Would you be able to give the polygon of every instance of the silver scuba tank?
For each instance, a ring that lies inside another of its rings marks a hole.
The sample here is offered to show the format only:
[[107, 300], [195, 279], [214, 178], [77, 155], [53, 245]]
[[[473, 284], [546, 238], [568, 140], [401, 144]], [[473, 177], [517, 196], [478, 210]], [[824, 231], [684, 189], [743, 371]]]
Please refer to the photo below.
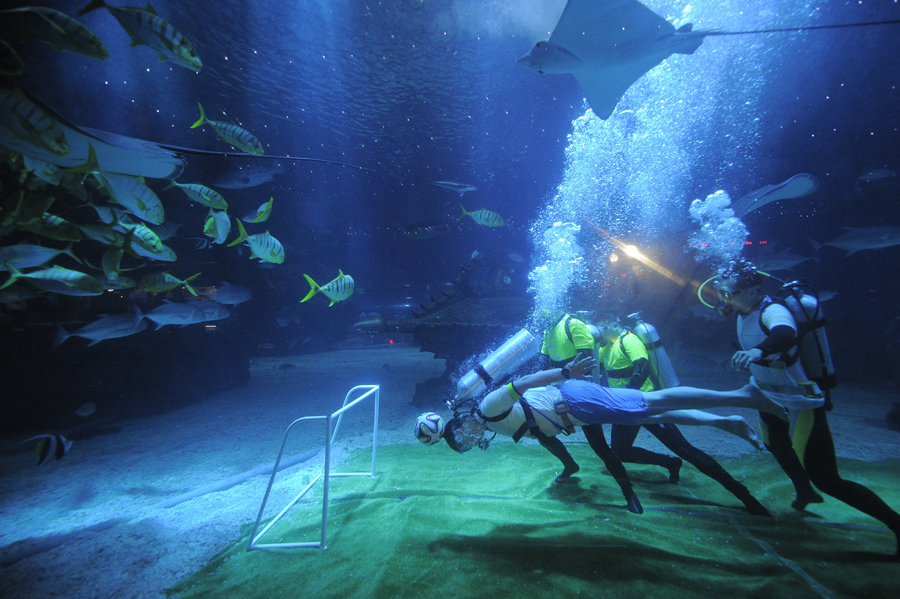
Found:
[[539, 343], [529, 331], [522, 329], [498, 348], [481, 361], [476, 367], [460, 378], [457, 384], [457, 400], [462, 400], [477, 394], [483, 389], [487, 382], [492, 381], [512, 372], [539, 353], [540, 347]]
[[593, 381], [599, 383], [600, 381], [599, 371], [601, 362], [600, 361], [600, 348], [603, 342], [599, 328], [592, 324], [586, 324], [588, 331], [594, 339], [594, 343], [592, 351], [592, 356], [597, 365], [591, 370], [590, 374]]
[[642, 321], [638, 321], [637, 325], [632, 328], [632, 332], [644, 343], [648, 353], [651, 370], [651, 379], [656, 389], [662, 389], [680, 386], [680, 382], [655, 327]]
[[823, 389], [833, 389], [837, 384], [825, 327], [825, 319], [819, 301], [812, 295], [803, 293], [801, 289], [795, 289], [793, 293], [783, 300], [791, 312], [798, 326], [798, 357], [805, 373], [809, 379], [814, 381]]

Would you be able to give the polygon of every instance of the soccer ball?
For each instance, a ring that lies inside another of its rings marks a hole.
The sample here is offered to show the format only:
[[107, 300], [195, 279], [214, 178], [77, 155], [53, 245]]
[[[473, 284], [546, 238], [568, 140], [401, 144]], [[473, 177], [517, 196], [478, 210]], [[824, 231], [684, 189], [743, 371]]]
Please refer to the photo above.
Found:
[[426, 412], [417, 417], [415, 425], [414, 435], [420, 442], [428, 445], [432, 445], [439, 442], [443, 434], [445, 427], [444, 422], [440, 415], [433, 412]]

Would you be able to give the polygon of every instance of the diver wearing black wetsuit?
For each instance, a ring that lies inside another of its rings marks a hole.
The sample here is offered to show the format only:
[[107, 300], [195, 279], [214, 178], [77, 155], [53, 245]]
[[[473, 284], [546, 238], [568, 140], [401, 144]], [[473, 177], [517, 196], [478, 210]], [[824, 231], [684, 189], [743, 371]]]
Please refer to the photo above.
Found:
[[821, 491], [882, 522], [894, 533], [897, 539], [897, 556], [900, 557], [900, 515], [888, 506], [877, 494], [860, 484], [843, 479], [839, 474], [833, 439], [827, 419], [827, 411], [831, 406], [829, 389], [820, 390], [819, 383], [825, 386], [826, 381], [810, 382], [796, 355], [797, 322], [788, 308], [759, 293], [761, 278], [752, 263], [739, 259], [720, 272], [716, 287], [720, 301], [730, 305], [738, 315], [738, 337], [742, 349], [733, 355], [732, 365], [748, 369], [765, 394], [776, 397], [799, 393], [820, 394], [822, 405], [814, 409], [790, 412], [793, 425], [772, 415], [760, 413], [766, 445], [795, 486], [798, 495], [791, 506], [802, 511], [808, 504], [824, 501], [811, 487], [810, 481]]
[[[736, 480], [713, 458], [688, 442], [675, 424], [668, 423], [638, 425], [624, 424], [613, 424], [611, 434], [611, 449], [623, 462], [656, 465], [669, 469], [669, 482], [678, 482], [682, 459], [693, 465], [701, 472], [716, 481], [741, 501], [752, 515], [771, 516], [767, 509], [755, 498], [745, 486]], [[620, 328], [615, 328], [620, 334], [603, 351], [604, 363], [609, 364], [610, 357], [617, 368], [606, 371], [609, 386], [647, 391], [654, 390], [653, 382], [649, 380], [650, 366], [643, 343], [635, 335]], [[642, 426], [681, 459], [632, 446]], [[624, 348], [627, 340], [636, 359], [631, 358]]]

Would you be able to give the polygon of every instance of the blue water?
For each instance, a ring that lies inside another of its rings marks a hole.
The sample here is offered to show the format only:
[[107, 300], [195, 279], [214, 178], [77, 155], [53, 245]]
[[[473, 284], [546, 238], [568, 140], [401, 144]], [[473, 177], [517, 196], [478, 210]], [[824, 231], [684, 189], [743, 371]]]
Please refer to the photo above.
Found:
[[[750, 258], [785, 249], [812, 256], [813, 244], [836, 238], [844, 226], [900, 225], [900, 177], [858, 181], [870, 169], [900, 170], [897, 25], [709, 38], [693, 56], [676, 55], [635, 83], [607, 122], [592, 116], [574, 77], [536, 74], [514, 63], [554, 26], [563, 2], [466, 0], [183, 2], [155, 0], [154, 9], [193, 42], [205, 66], [199, 74], [162, 61], [148, 47], [133, 47], [117, 22], [103, 9], [80, 18], [105, 42], [111, 57], [103, 63], [33, 44], [22, 47], [29, 71], [16, 82], [75, 124], [167, 144], [204, 150], [230, 150], [207, 128], [190, 130], [200, 101], [211, 119], [235, 122], [261, 139], [267, 155], [316, 158], [356, 165], [370, 171], [311, 162], [191, 156], [179, 182], [211, 185], [239, 167], [278, 166], [260, 186], [223, 191], [236, 218], [274, 197], [273, 217], [250, 232], [268, 231], [286, 247], [283, 265], [251, 263], [246, 248], [196, 248], [208, 210], [150, 180], [166, 206], [167, 219], [185, 225], [171, 242], [179, 261], [143, 267], [184, 277], [201, 272], [197, 285], [245, 284], [254, 294], [211, 334], [198, 327], [148, 332], [85, 349], [85, 341], [74, 338], [54, 354], [47, 354], [55, 322], [84, 323], [109, 310], [109, 301], [64, 298], [52, 305], [33, 300], [0, 326], [11, 356], [26, 367], [14, 386], [27, 396], [41, 379], [41, 392], [21, 410], [30, 413], [40, 401], [82, 401], [111, 370], [126, 380], [104, 399], [118, 401], [152, 373], [169, 382], [163, 396], [193, 398], [242, 383], [233, 373], [254, 356], [314, 352], [390, 341], [389, 336], [370, 339], [352, 327], [366, 312], [404, 318], [446, 286], [475, 252], [501, 254], [504, 295], [532, 298], [531, 323], [543, 308], [645, 310], [674, 343], [701, 344], [688, 309], [698, 303], [688, 285], [679, 291], [653, 271], [610, 266], [611, 246], [597, 228], [644, 251], [683, 279], [702, 282], [712, 271], [685, 248], [693, 226], [687, 206], [721, 189], [734, 198], [805, 171], [823, 184], [816, 194], [768, 206], [746, 217]], [[820, 290], [838, 292], [827, 305], [839, 373], [849, 379], [892, 381], [898, 247], [865, 251], [849, 257], [826, 246], [810, 261], [783, 276], [807, 278]], [[750, 2], [701, 0], [691, 4], [658, 0], [646, 4], [678, 26], [729, 31], [900, 19], [897, 2]], [[340, 270], [356, 279], [356, 293], [329, 309], [323, 296], [297, 306], [308, 289], [303, 273], [324, 285]], [[461, 204], [469, 211], [485, 208], [500, 214], [508, 226], [491, 229], [459, 217]], [[571, 244], [561, 250], [546, 233], [556, 221], [578, 226]], [[414, 239], [404, 232], [416, 223], [447, 225], [447, 230], [430, 239]], [[432, 185], [432, 181], [458, 181], [478, 188], [463, 195]], [[73, 16], [84, 2], [58, 1], [53, 6]], [[730, 343], [732, 323], [713, 330]], [[486, 346], [503, 340], [503, 332], [485, 336]]]

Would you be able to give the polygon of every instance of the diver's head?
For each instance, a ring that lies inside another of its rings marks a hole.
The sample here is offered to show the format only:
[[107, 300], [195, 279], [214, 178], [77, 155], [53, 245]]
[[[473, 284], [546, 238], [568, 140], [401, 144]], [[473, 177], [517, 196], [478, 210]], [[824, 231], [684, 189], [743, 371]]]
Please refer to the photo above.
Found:
[[472, 417], [470, 414], [462, 414], [451, 419], [446, 423], [443, 436], [450, 448], [459, 453], [463, 453], [477, 446], [486, 449], [489, 443], [484, 436], [486, 428]]
[[731, 261], [720, 268], [714, 286], [721, 302], [719, 312], [728, 313], [733, 310], [746, 314], [750, 312], [758, 303], [760, 298], [759, 288], [763, 279], [754, 264], [748, 260], [741, 258]]
[[602, 345], [606, 345], [615, 340], [622, 333], [623, 326], [619, 318], [613, 312], [603, 312], [598, 314], [595, 320], [595, 325], [600, 333], [600, 339], [595, 340]]

